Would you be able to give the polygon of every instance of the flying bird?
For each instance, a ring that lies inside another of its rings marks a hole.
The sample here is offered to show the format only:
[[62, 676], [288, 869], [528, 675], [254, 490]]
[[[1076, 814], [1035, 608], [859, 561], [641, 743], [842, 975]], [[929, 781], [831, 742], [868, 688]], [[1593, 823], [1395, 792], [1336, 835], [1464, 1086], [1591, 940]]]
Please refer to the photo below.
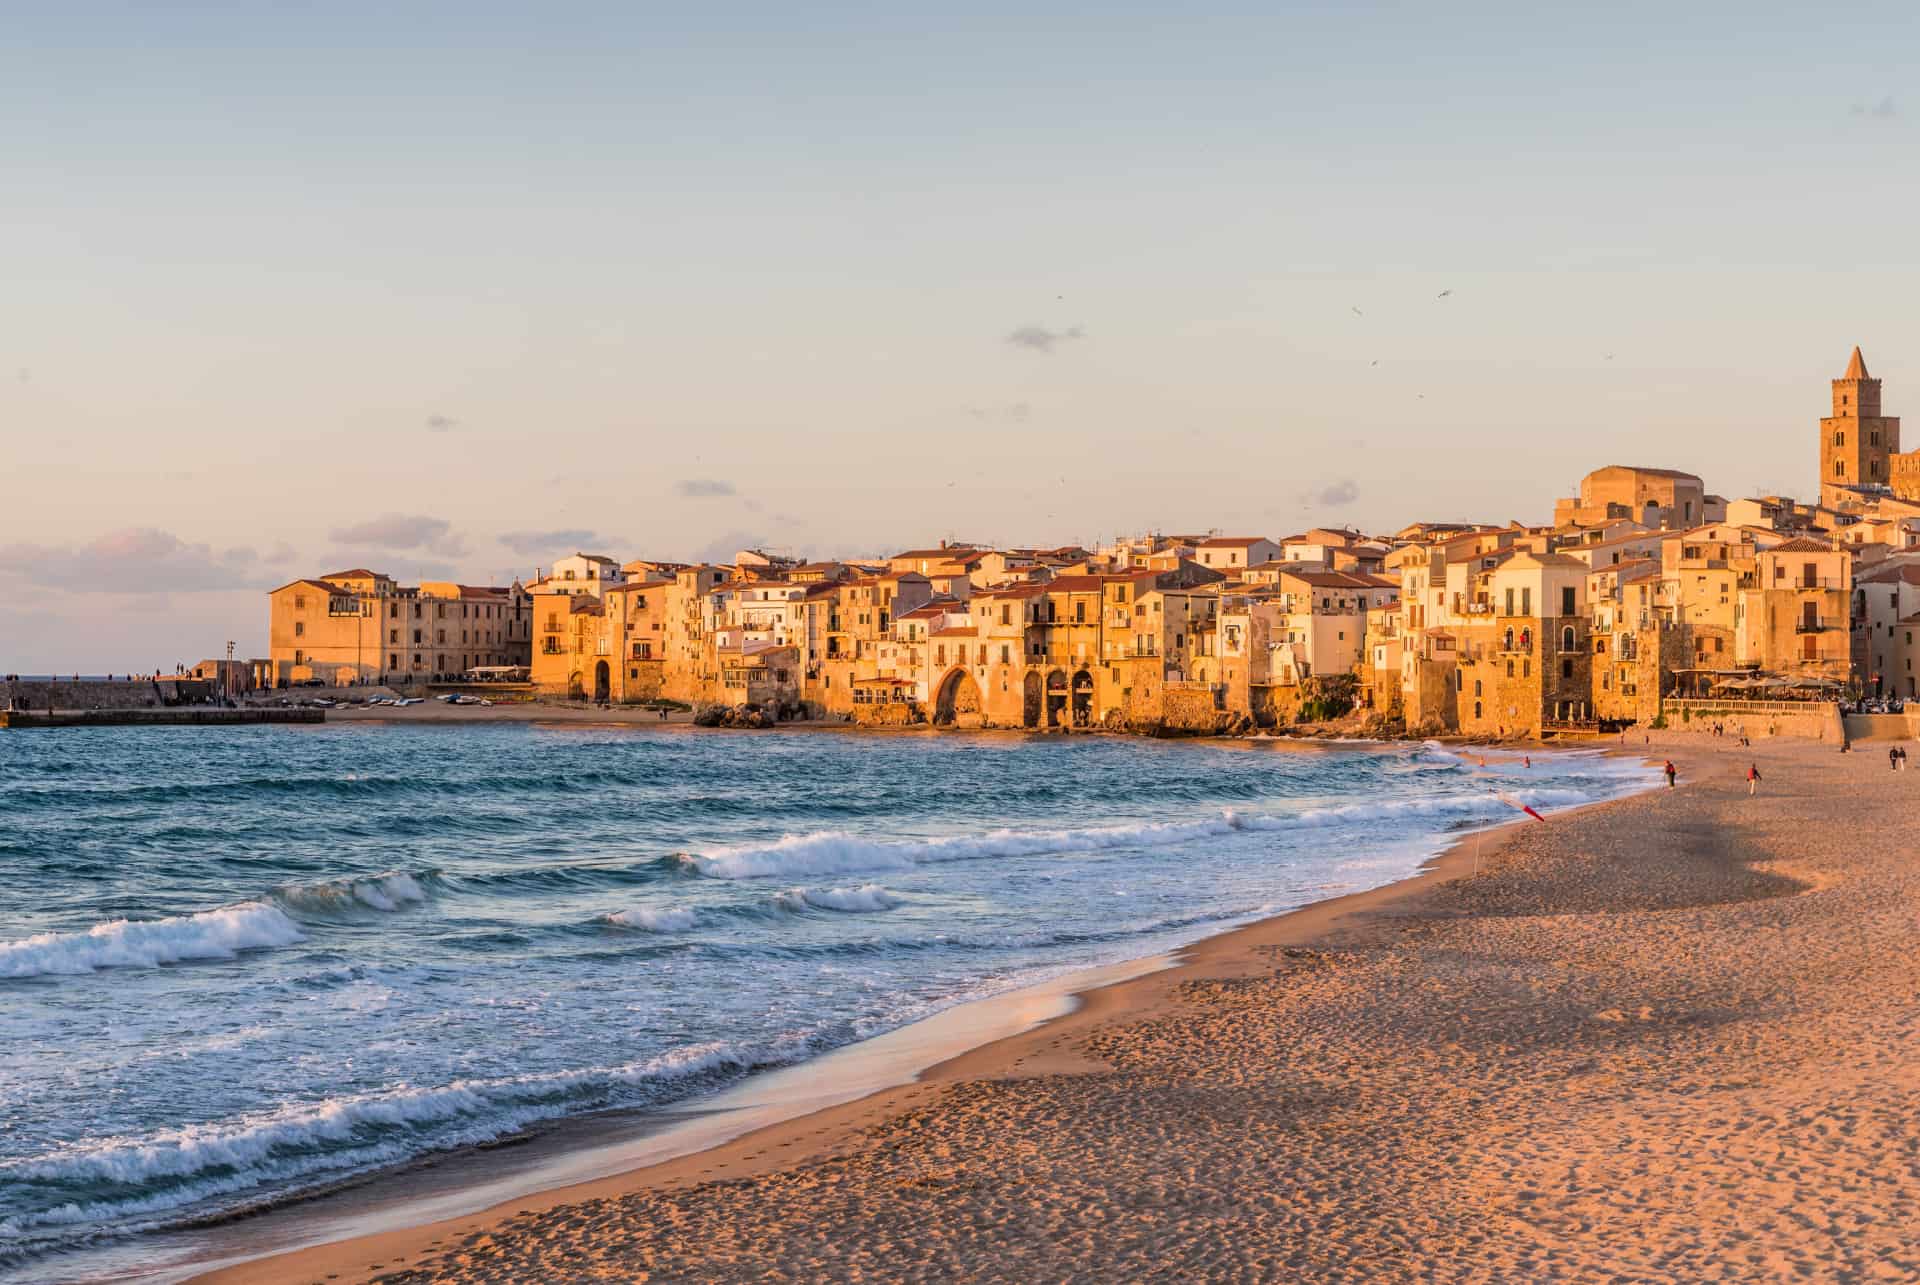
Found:
[[1376, 359], [1370, 362], [1370, 366], [1375, 367], [1379, 366], [1379, 361]]
[[1442, 299], [1449, 297], [1453, 292], [1450, 288], [1440, 292], [1436, 297]]
[[1364, 313], [1356, 306], [1349, 306], [1354, 315], [1363, 317]]

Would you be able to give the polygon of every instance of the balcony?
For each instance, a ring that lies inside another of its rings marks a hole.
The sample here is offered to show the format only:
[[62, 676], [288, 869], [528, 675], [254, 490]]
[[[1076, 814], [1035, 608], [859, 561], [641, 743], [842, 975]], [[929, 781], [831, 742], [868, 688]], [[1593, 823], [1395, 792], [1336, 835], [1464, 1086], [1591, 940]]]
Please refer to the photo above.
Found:
[[1795, 622], [1795, 634], [1815, 634], [1844, 627], [1831, 618], [1819, 617], [1807, 618], [1803, 617]]

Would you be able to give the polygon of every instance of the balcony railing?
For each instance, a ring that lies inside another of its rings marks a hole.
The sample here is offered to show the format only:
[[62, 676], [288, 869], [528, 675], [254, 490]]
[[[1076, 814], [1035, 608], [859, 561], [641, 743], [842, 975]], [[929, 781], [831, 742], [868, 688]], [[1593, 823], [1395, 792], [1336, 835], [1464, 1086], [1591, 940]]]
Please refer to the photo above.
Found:
[[1795, 630], [1796, 634], [1812, 634], [1842, 627], [1839, 623], [1829, 618], [1820, 617], [1810, 618], [1803, 618], [1796, 621]]

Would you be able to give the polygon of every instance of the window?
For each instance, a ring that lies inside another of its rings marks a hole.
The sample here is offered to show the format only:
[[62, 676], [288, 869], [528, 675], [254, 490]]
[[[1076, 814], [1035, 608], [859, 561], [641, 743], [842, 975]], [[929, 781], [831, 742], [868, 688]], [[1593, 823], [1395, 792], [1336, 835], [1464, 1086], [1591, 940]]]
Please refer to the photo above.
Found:
[[1836, 459], [1834, 462], [1833, 473], [1836, 478], [1843, 478], [1845, 470], [1843, 461]]
[[1477, 679], [1474, 684], [1474, 689], [1476, 697], [1483, 695], [1483, 685], [1481, 681]]
[[1561, 615], [1566, 616], [1574, 615], [1576, 611], [1576, 590], [1570, 586], [1562, 587], [1561, 607]]
[[398, 654], [390, 654], [388, 666], [389, 670], [396, 670], [400, 668]]
[[1563, 659], [1561, 663], [1561, 678], [1570, 680], [1573, 676], [1573, 661], [1570, 659]]
[[419, 628], [413, 631], [413, 643], [417, 646], [421, 644], [422, 640], [422, 632]]
[[293, 606], [295, 611], [304, 611], [306, 602], [304, 595], [296, 594], [293, 600]]
[[1482, 717], [1482, 707], [1480, 702], [1476, 701], [1474, 705], [1474, 716], [1477, 720]]
[[1560, 651], [1569, 652], [1574, 650], [1576, 646], [1576, 634], [1573, 626], [1569, 625], [1563, 628], [1561, 636], [1561, 642]]
[[299, 637], [304, 636], [304, 631], [305, 627], [304, 622], [300, 622], [296, 621], [294, 625], [294, 636]]

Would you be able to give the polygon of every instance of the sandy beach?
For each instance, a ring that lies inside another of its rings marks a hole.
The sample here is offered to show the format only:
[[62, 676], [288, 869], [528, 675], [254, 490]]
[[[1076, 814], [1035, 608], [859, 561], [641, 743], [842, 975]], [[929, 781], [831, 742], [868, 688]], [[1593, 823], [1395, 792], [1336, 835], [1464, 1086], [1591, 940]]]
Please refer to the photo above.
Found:
[[[201, 1278], [220, 1281], [991, 1280], [1720, 1280], [1920, 1278], [1920, 961], [1913, 949], [1920, 911], [1912, 854], [1920, 848], [1920, 775], [1890, 772], [1883, 744], [1840, 755], [1831, 746], [1656, 734], [1649, 751], [1679, 764], [1682, 785], [1508, 830], [1455, 849], [1419, 878], [1252, 925], [1187, 949], [1181, 965], [1087, 992], [1074, 1013], [949, 1059], [904, 1084], [660, 1165], [515, 1201], [480, 1214], [255, 1261]], [[1752, 761], [1765, 779], [1752, 799], [1743, 776]]]

